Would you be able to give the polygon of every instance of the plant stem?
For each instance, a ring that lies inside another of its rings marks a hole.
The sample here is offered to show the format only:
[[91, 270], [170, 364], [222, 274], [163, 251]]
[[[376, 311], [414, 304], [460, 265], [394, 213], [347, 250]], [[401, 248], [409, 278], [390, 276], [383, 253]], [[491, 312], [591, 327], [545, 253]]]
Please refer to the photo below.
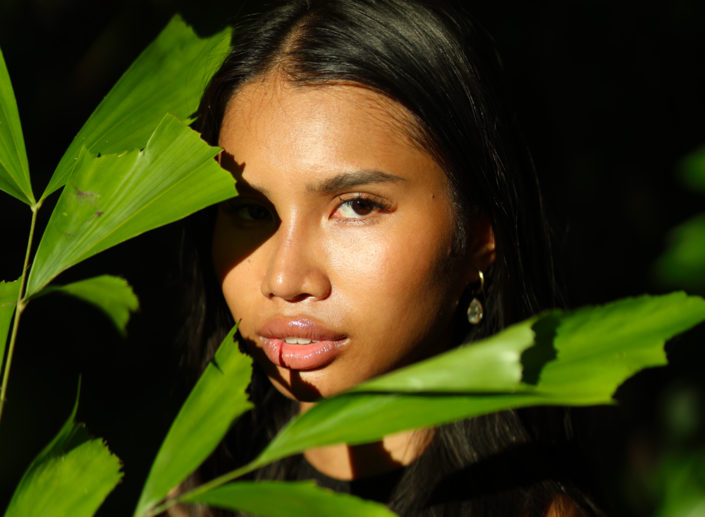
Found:
[[[18, 292], [17, 302], [13, 320], [9, 345], [2, 375], [2, 385], [0, 389], [0, 422], [2, 419], [3, 410], [6, 400], [7, 387], [9, 380], [9, 376], [20, 319], [28, 301], [23, 299], [27, 277], [27, 273], [36, 223], [37, 213], [41, 205], [41, 201], [31, 206], [32, 215], [28, 240], [22, 272], [20, 279], [20, 286]], [[0, 365], [3, 359], [0, 358]]]
[[157, 507], [151, 510], [148, 514], [150, 516], [158, 515], [175, 505], [183, 502], [188, 503], [189, 499], [209, 491], [237, 478], [261, 466], [260, 462], [254, 461], [253, 462], [215, 478], [176, 498], [167, 500]]

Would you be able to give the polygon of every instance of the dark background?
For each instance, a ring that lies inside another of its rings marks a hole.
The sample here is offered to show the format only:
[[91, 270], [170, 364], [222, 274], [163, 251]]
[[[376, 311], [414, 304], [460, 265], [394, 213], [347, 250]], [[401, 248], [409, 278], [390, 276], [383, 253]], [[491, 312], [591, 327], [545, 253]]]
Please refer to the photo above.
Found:
[[[607, 1], [531, 2], [500, 0], [472, 5], [477, 18], [494, 34], [505, 63], [515, 106], [535, 159], [556, 233], [556, 251], [570, 306], [602, 302], [625, 296], [660, 290], [649, 273], [654, 260], [665, 247], [668, 229], [704, 208], [704, 199], [680, 187], [675, 174], [681, 158], [705, 143], [705, 3], [699, 0], [641, 3]], [[66, 281], [104, 272], [126, 276], [140, 297], [141, 307], [129, 325], [129, 339], [122, 339], [96, 310], [70, 298], [50, 297], [36, 301], [24, 315], [10, 386], [9, 400], [0, 430], [0, 508], [4, 506], [22, 471], [37, 451], [54, 435], [70, 411], [80, 374], [83, 381], [79, 417], [96, 436], [104, 437], [125, 464], [125, 479], [106, 504], [105, 515], [128, 515], [134, 506], [137, 490], [191, 379], [179, 379], [179, 352], [173, 343], [181, 317], [176, 302], [178, 287], [172, 268], [177, 250], [178, 231], [168, 226], [109, 251], [61, 276]], [[257, 8], [257, 2], [219, 1], [171, 1], [0, 0], [0, 44], [12, 79], [22, 121], [35, 193], [40, 193], [74, 134], [116, 79], [177, 11], [203, 35], [211, 34], [246, 11]], [[620, 407], [578, 412], [582, 433], [591, 437], [587, 456], [592, 457], [590, 475], [605, 506], [615, 514], [647, 514], [652, 503], [639, 488], [667, 444], [668, 410], [683, 393], [702, 406], [705, 381], [699, 371], [704, 359], [701, 330], [668, 349], [673, 366], [639, 375], [619, 391]], [[19, 276], [29, 221], [28, 209], [4, 194], [0, 203], [0, 278], [10, 280]]]

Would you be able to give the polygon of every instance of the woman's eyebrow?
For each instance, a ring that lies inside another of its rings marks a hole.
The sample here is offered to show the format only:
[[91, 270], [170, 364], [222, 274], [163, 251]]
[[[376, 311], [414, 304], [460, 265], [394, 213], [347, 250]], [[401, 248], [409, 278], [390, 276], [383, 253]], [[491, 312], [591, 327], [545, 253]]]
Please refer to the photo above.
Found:
[[310, 184], [305, 189], [312, 192], [329, 193], [343, 189], [365, 184], [376, 183], [405, 181], [404, 178], [375, 170], [360, 170], [358, 171], [348, 172], [339, 174], [315, 184]]

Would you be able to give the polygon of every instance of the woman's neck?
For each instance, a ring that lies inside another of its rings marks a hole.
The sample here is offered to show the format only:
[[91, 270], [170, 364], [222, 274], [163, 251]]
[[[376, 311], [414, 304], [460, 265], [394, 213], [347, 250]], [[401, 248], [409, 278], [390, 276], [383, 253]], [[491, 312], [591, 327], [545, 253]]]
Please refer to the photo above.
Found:
[[[434, 429], [423, 429], [401, 432], [386, 436], [380, 441], [368, 444], [350, 446], [346, 444], [339, 444], [306, 450], [303, 455], [310, 465], [323, 474], [330, 477], [343, 480], [351, 480], [383, 473], [408, 465], [421, 455], [429, 444], [434, 433]], [[308, 410], [314, 404], [301, 403], [301, 412]]]

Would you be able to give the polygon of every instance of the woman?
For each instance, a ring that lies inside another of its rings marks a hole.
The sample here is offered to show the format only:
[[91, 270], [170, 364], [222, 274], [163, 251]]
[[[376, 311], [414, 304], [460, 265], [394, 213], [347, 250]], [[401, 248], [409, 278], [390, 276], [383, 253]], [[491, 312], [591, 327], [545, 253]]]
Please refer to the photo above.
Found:
[[[207, 343], [205, 349], [193, 348], [195, 362], [207, 361], [233, 320], [257, 365], [250, 391], [256, 409], [236, 427], [201, 475], [207, 476], [242, 463], [264, 446], [293, 414], [365, 380], [468, 341], [477, 340], [556, 303], [550, 253], [536, 180], [513, 124], [497, 97], [497, 61], [488, 37], [459, 13], [436, 2], [397, 0], [296, 0], [282, 3], [237, 32], [232, 51], [205, 91], [197, 119], [205, 140], [222, 147], [221, 164], [236, 177], [239, 196], [195, 221], [194, 296], [198, 301], [191, 321], [197, 343]], [[431, 430], [401, 433], [364, 447], [333, 446], [309, 451], [256, 472], [256, 479], [315, 479], [322, 485], [382, 501], [401, 515], [580, 515], [590, 508], [556, 460], [565, 436], [552, 411], [496, 414]]]

